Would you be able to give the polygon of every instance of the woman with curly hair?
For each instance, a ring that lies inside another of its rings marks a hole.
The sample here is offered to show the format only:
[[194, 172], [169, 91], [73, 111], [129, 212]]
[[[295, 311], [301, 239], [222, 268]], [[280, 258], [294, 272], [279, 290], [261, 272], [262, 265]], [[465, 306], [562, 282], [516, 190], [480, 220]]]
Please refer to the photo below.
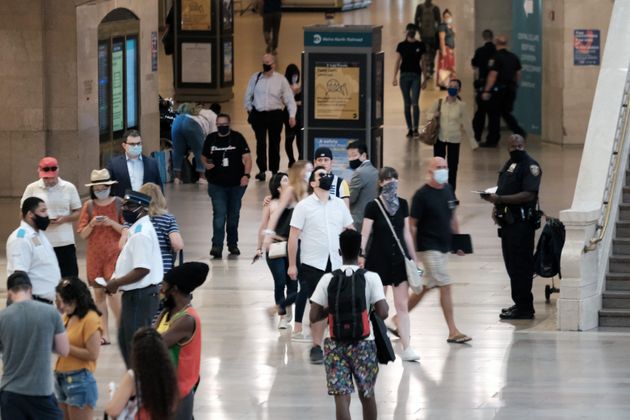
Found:
[[167, 349], [161, 335], [154, 329], [147, 327], [143, 327], [134, 334], [131, 353], [131, 369], [126, 372], [112, 398], [105, 406], [105, 413], [115, 418], [124, 414], [131, 418], [135, 418], [139, 420], [170, 420], [174, 418], [179, 398], [177, 377]]
[[70, 351], [67, 357], [59, 356], [55, 368], [55, 391], [60, 407], [64, 414], [64, 419], [71, 420], [85, 420], [93, 418], [93, 410], [98, 399], [98, 389], [93, 374], [99, 354], [103, 329], [101, 325], [101, 314], [94, 302], [87, 286], [83, 281], [75, 277], [63, 279], [56, 288], [58, 309], [63, 313], [63, 320], [70, 344]]

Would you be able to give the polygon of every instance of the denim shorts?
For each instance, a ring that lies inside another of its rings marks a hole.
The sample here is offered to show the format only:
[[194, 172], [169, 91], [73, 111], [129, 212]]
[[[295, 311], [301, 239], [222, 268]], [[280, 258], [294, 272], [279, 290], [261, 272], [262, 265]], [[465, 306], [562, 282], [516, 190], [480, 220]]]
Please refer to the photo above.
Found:
[[92, 373], [86, 369], [66, 372], [55, 372], [55, 393], [59, 403], [66, 404], [73, 407], [84, 408], [86, 405], [94, 408], [98, 399], [98, 393], [97, 384]]

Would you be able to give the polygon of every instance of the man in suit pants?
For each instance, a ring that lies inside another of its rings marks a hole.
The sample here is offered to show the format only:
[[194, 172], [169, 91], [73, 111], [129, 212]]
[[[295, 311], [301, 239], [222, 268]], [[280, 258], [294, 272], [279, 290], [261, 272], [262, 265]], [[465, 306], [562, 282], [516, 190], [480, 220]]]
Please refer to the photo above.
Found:
[[376, 198], [378, 194], [378, 169], [374, 167], [368, 158], [367, 148], [364, 143], [356, 142], [352, 142], [347, 147], [347, 153], [350, 169], [354, 171], [350, 183], [350, 209], [356, 231], [361, 231], [365, 208], [368, 203]]
[[126, 154], [114, 157], [110, 160], [107, 166], [111, 176], [111, 179], [119, 183], [112, 185], [112, 195], [123, 197], [126, 190], [139, 190], [142, 185], [146, 183], [151, 182], [156, 184], [163, 188], [158, 166], [156, 160], [148, 156], [142, 154], [142, 141], [140, 133], [136, 130], [128, 130], [123, 136], [123, 141], [122, 146]]

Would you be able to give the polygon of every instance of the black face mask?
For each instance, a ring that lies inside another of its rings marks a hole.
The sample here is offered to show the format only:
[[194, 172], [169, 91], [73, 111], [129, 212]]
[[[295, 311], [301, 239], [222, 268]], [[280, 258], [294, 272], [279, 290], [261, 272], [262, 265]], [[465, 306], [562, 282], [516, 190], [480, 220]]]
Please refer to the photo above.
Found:
[[356, 170], [362, 163], [360, 159], [355, 159], [353, 160], [349, 160], [349, 168], [353, 170]]
[[226, 136], [228, 135], [230, 131], [230, 127], [228, 126], [218, 126], [217, 129], [218, 133], [222, 136]]
[[510, 152], [510, 156], [512, 161], [517, 163], [522, 161], [524, 159], [526, 152], [523, 150], [514, 150]]
[[126, 223], [133, 224], [138, 220], [138, 213], [140, 209], [140, 207], [139, 207], [133, 210], [123, 208], [122, 213], [123, 218]]
[[49, 225], [50, 224], [50, 220], [48, 216], [40, 216], [34, 213], [34, 217], [33, 221], [38, 230], [40, 230], [45, 231]]
[[326, 191], [329, 191], [332, 185], [333, 179], [333, 175], [329, 174], [322, 176], [319, 180], [319, 188], [320, 188]]
[[272, 70], [272, 65], [268, 64], [264, 64], [264, 62], [262, 66], [264, 72], [268, 72]]
[[414, 31], [407, 31], [406, 35], [407, 35], [408, 38], [415, 38], [416, 32]]

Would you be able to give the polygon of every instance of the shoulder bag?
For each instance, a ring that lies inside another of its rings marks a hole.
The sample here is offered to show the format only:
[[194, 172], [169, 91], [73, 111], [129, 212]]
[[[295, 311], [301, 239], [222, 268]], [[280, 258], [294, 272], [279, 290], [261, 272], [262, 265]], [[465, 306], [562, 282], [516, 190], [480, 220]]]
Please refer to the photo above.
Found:
[[[422, 126], [420, 131], [419, 140], [423, 143], [432, 146], [436, 143], [438, 138], [440, 125], [440, 116], [433, 118]], [[440, 113], [441, 109], [442, 99], [439, 99], [438, 107], [437, 112]]]
[[251, 125], [253, 125], [254, 119], [254, 117], [257, 111], [254, 105], [253, 106], [254, 98], [254, 94], [256, 86], [263, 73], [259, 72], [257, 75], [255, 83], [252, 91], [251, 98], [252, 108], [250, 112], [248, 114], [247, 122]]
[[403, 257], [405, 261], [405, 266], [407, 278], [410, 287], [415, 293], [419, 293], [422, 291], [423, 287], [422, 279], [418, 268], [415, 262], [411, 259], [407, 257], [397, 235], [385, 210], [379, 200], [375, 198], [375, 200], [381, 211], [391, 231], [394, 238], [398, 245]]
[[370, 313], [370, 318], [376, 347], [378, 363], [382, 364], [386, 364], [391, 361], [395, 361], [396, 358], [394, 350], [390, 340], [387, 334], [387, 328], [383, 320], [372, 310]]

